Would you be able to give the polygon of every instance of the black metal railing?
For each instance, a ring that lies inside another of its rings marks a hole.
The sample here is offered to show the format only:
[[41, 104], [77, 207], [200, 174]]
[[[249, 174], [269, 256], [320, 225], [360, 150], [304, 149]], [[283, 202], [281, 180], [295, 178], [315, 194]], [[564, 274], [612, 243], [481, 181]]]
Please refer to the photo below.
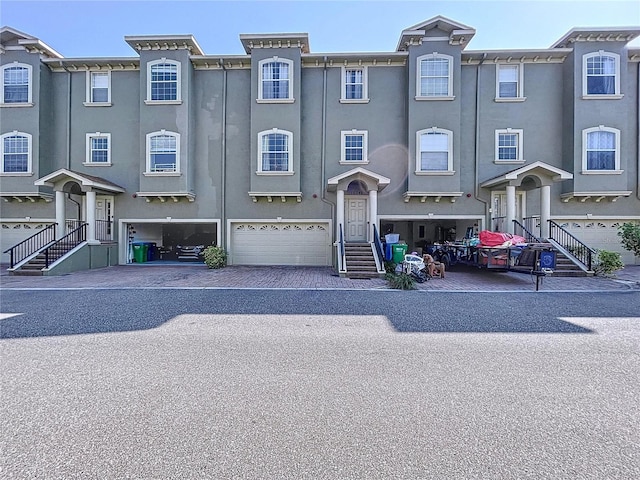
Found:
[[343, 226], [340, 223], [339, 228], [339, 234], [338, 253], [338, 257], [339, 271], [346, 271], [345, 243], [344, 242]]
[[47, 226], [35, 234], [3, 252], [10, 254], [10, 268], [12, 268], [18, 263], [35, 253], [43, 247], [55, 240], [56, 232], [56, 224], [52, 223]]
[[380, 264], [383, 265], [384, 259], [384, 254], [382, 246], [382, 244], [376, 225], [373, 226], [374, 238], [374, 242], [375, 248]]
[[592, 269], [593, 261], [597, 252], [589, 247], [566, 230], [552, 220], [549, 220], [549, 238], [557, 243], [561, 246], [572, 256], [586, 267], [590, 272]]
[[49, 268], [51, 264], [63, 256], [78, 245], [86, 240], [87, 223], [82, 223], [82, 224], [61, 238], [52, 243], [39, 253], [44, 256], [45, 264], [45, 268]]
[[95, 232], [96, 240], [101, 241], [109, 241], [113, 239], [113, 222], [108, 220], [96, 220], [95, 225]]
[[493, 217], [491, 220], [491, 225], [493, 229], [494, 232], [504, 232], [504, 226], [506, 219], [505, 215], [500, 217]]
[[531, 232], [528, 228], [517, 220], [513, 220], [514, 229], [513, 233], [522, 237], [526, 239], [527, 243], [541, 243], [541, 240]]
[[540, 216], [532, 217], [524, 217], [522, 222], [525, 229], [532, 233], [536, 237], [541, 239]]
[[70, 219], [66, 219], [65, 222], [65, 233], [69, 233], [75, 230], [81, 226], [84, 222], [82, 220]]

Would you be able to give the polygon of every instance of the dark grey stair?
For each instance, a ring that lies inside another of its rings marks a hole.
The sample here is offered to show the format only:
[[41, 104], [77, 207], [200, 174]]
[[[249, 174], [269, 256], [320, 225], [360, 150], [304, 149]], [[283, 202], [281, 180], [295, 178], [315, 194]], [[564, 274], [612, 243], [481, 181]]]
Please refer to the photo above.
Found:
[[364, 279], [377, 278], [378, 276], [377, 268], [374, 256], [370, 244], [366, 243], [349, 243], [351, 244], [345, 244], [346, 267], [347, 271], [346, 277], [354, 279]]

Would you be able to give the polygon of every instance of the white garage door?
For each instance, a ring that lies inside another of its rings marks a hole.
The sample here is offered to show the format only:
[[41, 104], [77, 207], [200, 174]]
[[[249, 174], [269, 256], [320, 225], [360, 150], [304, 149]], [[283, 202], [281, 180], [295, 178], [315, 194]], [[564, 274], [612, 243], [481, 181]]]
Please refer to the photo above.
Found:
[[[49, 224], [40, 222], [36, 223], [14, 222], [3, 221], [0, 225], [0, 252], [3, 252], [42, 230], [42, 229]], [[2, 253], [1, 262], [4, 263], [10, 263], [10, 258], [9, 254]]]
[[636, 258], [633, 253], [623, 248], [618, 235], [618, 226], [624, 223], [624, 220], [562, 220], [560, 219], [555, 221], [577, 238], [590, 247], [597, 250], [604, 250], [621, 253], [622, 261], [626, 264], [636, 264], [640, 263], [640, 258]]
[[331, 244], [330, 231], [328, 223], [306, 223], [302, 222], [280, 223], [243, 223], [231, 223], [231, 252], [230, 264], [237, 265], [293, 265], [326, 266], [331, 265]]

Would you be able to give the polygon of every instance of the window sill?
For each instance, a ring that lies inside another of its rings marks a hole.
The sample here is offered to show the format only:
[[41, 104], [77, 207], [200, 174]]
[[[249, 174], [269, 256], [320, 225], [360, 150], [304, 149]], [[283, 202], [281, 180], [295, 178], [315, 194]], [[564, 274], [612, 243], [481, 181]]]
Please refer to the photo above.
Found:
[[0, 107], [3, 108], [22, 108], [33, 107], [34, 103], [29, 102], [26, 102], [22, 103], [0, 103]]
[[112, 166], [112, 163], [110, 162], [83, 162], [83, 166], [96, 167], [108, 167]]
[[496, 97], [493, 102], [500, 103], [520, 103], [526, 101], [527, 97]]
[[417, 170], [414, 172], [416, 175], [425, 176], [450, 176], [455, 175], [456, 172], [451, 170], [445, 171], [421, 171]]
[[183, 101], [179, 100], [144, 100], [145, 105], [181, 105]]
[[369, 103], [370, 100], [368, 98], [364, 99], [347, 99], [341, 98], [338, 103], [345, 104], [365, 104]]
[[288, 172], [282, 172], [256, 171], [256, 175], [265, 176], [289, 176], [294, 175], [294, 172], [286, 171]]
[[292, 104], [296, 101], [295, 100], [291, 98], [288, 98], [284, 99], [256, 99], [256, 103], [261, 104]]
[[417, 101], [451, 101], [455, 100], [455, 96], [416, 96], [415, 99]]
[[155, 177], [177, 177], [181, 176], [181, 172], [144, 172], [143, 174], [144, 176]]
[[581, 174], [586, 175], [619, 175], [623, 173], [625, 171], [621, 170], [583, 170], [582, 169]]
[[358, 161], [353, 161], [341, 160], [339, 163], [342, 165], [364, 165], [369, 164], [369, 161], [368, 160]]
[[581, 98], [584, 100], [617, 100], [621, 99], [625, 96], [621, 94], [616, 94], [612, 95], [583, 95]]
[[83, 105], [87, 107], [111, 107], [113, 103], [109, 102], [83, 102]]
[[33, 176], [33, 172], [0, 172], [0, 176], [5, 177], [24, 177]]
[[500, 165], [505, 164], [503, 165], [518, 164], [524, 164], [526, 161], [522, 159], [514, 160], [496, 160], [498, 159], [494, 160], [494, 164]]

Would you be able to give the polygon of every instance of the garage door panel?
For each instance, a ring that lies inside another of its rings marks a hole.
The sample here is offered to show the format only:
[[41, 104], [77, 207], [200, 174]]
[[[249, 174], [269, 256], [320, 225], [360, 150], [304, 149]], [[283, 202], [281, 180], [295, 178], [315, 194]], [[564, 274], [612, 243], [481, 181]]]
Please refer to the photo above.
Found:
[[[3, 222], [0, 226], [0, 252], [3, 252], [41, 231], [49, 225], [46, 223], [35, 223], [13, 222]], [[2, 263], [10, 263], [10, 258], [9, 254], [2, 253], [1, 259]]]
[[331, 265], [331, 247], [328, 224], [316, 223], [239, 223], [232, 225], [231, 251], [232, 263], [238, 265]]
[[618, 227], [624, 223], [624, 220], [559, 220], [556, 222], [577, 238], [591, 248], [598, 250], [605, 250], [620, 253], [622, 260], [625, 264], [636, 264], [640, 262], [640, 258], [635, 257], [633, 253], [623, 248], [618, 234]]

